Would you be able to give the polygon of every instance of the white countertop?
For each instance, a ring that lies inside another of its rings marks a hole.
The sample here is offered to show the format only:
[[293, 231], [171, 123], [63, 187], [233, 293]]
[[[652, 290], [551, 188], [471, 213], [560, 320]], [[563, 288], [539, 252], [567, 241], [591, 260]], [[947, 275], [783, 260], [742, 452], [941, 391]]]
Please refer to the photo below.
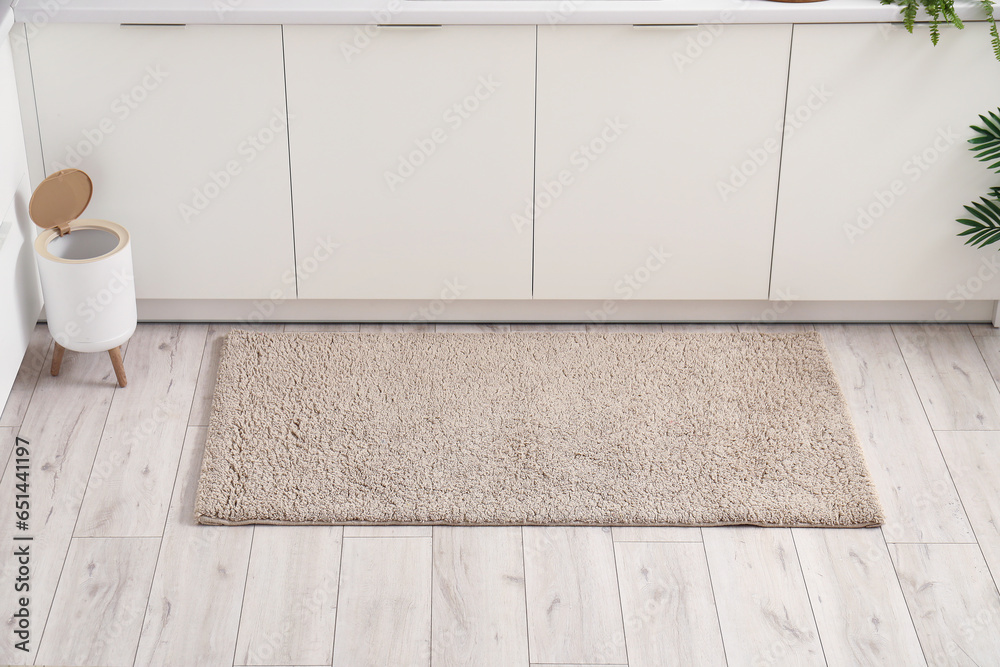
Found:
[[[882, 6], [878, 0], [829, 0], [806, 3], [787, 3], [764, 0], [169, 0], [13, 0], [14, 19], [23, 22], [246, 24], [656, 24], [887, 22], [901, 21], [899, 6]], [[960, 17], [969, 20], [982, 20], [984, 16], [976, 1], [961, 0], [956, 3]], [[0, 8], [10, 1], [0, 0]]]

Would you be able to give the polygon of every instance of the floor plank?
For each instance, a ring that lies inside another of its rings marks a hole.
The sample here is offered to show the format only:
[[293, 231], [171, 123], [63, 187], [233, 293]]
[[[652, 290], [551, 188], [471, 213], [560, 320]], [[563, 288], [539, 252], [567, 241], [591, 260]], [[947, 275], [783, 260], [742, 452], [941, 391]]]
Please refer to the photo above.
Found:
[[432, 526], [366, 526], [358, 525], [356, 526], [344, 526], [343, 531], [344, 538], [378, 538], [401, 537], [425, 537], [430, 538], [432, 535]]
[[761, 322], [759, 323], [740, 323], [738, 326], [740, 333], [756, 332], [761, 333], [799, 333], [803, 332], [814, 331], [815, 327], [811, 324], [805, 323], [775, 323]]
[[528, 663], [524, 570], [520, 527], [492, 527], [488, 528], [439, 526], [434, 528], [433, 551], [433, 606], [432, 664], [436, 667], [464, 666], [489, 667], [525, 667]]
[[361, 326], [357, 323], [344, 323], [336, 322], [332, 323], [316, 322], [304, 322], [300, 323], [286, 323], [283, 330], [290, 333], [301, 332], [358, 332]]
[[801, 666], [826, 665], [791, 533], [788, 529], [768, 529], [749, 527], [719, 527], [702, 530], [729, 667], [775, 663]]
[[697, 527], [612, 527], [613, 538], [615, 542], [702, 542], [702, 529]]
[[523, 527], [529, 649], [531, 662], [548, 663], [627, 663], [625, 637], [618, 590], [612, 534], [610, 529], [585, 527]]
[[889, 546], [898, 576], [928, 663], [936, 665], [995, 665], [1000, 655], [1000, 597], [977, 545], [909, 545], [898, 544]]
[[333, 666], [340, 667], [391, 665], [402, 667], [425, 667], [430, 665], [432, 540], [425, 538], [394, 539], [360, 538], [344, 540], [335, 637]]
[[1000, 388], [1000, 335], [984, 336], [975, 339], [978, 348], [996, 385]]
[[37, 663], [67, 665], [101, 665], [107, 667], [130, 667], [133, 663], [160, 543], [159, 538], [110, 538], [80, 539], [72, 540], [46, 627], [39, 646]]
[[256, 324], [252, 326], [238, 323], [211, 323], [208, 329], [205, 347], [202, 353], [197, 384], [187, 425], [194, 426], [208, 426], [223, 343], [226, 335], [234, 329], [248, 329], [265, 332], [280, 332], [288, 325], [276, 324]]
[[36, 324], [29, 339], [29, 344], [4, 407], [0, 416], [0, 426], [17, 426], [21, 424], [39, 377], [45, 365], [46, 358], [53, 342], [45, 324]]
[[995, 327], [990, 323], [973, 323], [968, 325], [971, 333], [976, 337], [1000, 336], [1000, 328]]
[[255, 526], [235, 659], [241, 665], [270, 665], [274, 663], [328, 665], [332, 657], [342, 538], [342, 528], [334, 526], [262, 526]]
[[17, 434], [18, 436], [18, 428], [14, 427], [0, 427], [0, 476], [5, 470], [15, 445]]
[[503, 332], [508, 332], [512, 329], [510, 324], [477, 324], [455, 323], [437, 323], [434, 330], [439, 333], [480, 333]]
[[587, 324], [583, 323], [520, 323], [510, 323], [510, 331], [578, 331], [582, 332], [587, 330]]
[[1000, 494], [997, 489], [1000, 478], [1000, 432], [967, 431], [963, 432], [954, 431], [937, 433], [939, 443], [953, 475], [982, 552], [995, 580], [1000, 581]]
[[1000, 392], [991, 377], [975, 340], [966, 325], [944, 326], [893, 325], [893, 329], [907, 365], [932, 427], [936, 430], [1000, 430]]
[[130, 341], [124, 364], [130, 380], [128, 386], [115, 394], [74, 534], [79, 537], [161, 536], [186, 432], [186, 418], [190, 412], [199, 370], [199, 357], [205, 346], [207, 325], [141, 324]]
[[666, 323], [662, 325], [664, 333], [737, 333], [739, 329], [738, 325], [734, 323]]
[[663, 330], [663, 325], [656, 323], [589, 323], [585, 325], [587, 332], [600, 333], [616, 333], [620, 332], [635, 333], [661, 333]]
[[683, 667], [696, 664], [721, 665], [726, 662], [721, 632], [703, 545], [694, 543], [641, 543], [617, 542], [615, 548], [622, 609], [624, 616], [628, 663], [632, 667], [666, 667], [672, 665]]
[[430, 333], [434, 331], [435, 327], [434, 323], [424, 322], [412, 322], [408, 323], [361, 323], [358, 330], [362, 333]]
[[[41, 374], [19, 431], [20, 436], [29, 441], [31, 518], [28, 531], [19, 532], [19, 536], [33, 535], [31, 565], [31, 611], [33, 622], [28, 654], [15, 649], [11, 641], [0, 642], [0, 664], [29, 664], [34, 661], [43, 625], [48, 615], [92, 466], [116, 387], [112, 365], [106, 354], [81, 354], [66, 352], [59, 377]], [[17, 481], [9, 465], [0, 483], [0, 499], [14, 499]], [[7, 628], [11, 626], [16, 600], [12, 594], [0, 596], [0, 617]], [[12, 583], [17, 565], [13, 557], [0, 560], [0, 581]], [[11, 546], [15, 530], [13, 521], [0, 521], [0, 543]]]
[[851, 411], [870, 471], [876, 484], [886, 516], [883, 532], [888, 542], [969, 542], [975, 539], [951, 478], [891, 330], [887, 325], [822, 325], [817, 327], [824, 339]]
[[879, 529], [820, 529], [792, 529], [793, 536], [814, 612], [826, 660], [831, 665], [923, 665], [924, 661], [919, 642], [891, 562], [886, 544]]
[[193, 510], [199, 472], [207, 431], [203, 426], [188, 429], [142, 628], [135, 664], [147, 667], [189, 665], [229, 667], [233, 662], [254, 527], [204, 526], [195, 523]]

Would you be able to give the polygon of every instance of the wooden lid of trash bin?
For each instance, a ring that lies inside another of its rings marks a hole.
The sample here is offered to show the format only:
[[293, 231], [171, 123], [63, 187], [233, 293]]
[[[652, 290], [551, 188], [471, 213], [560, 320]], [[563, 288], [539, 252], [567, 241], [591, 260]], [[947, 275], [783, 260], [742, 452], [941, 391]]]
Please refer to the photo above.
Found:
[[36, 225], [44, 229], [55, 228], [61, 236], [70, 232], [69, 223], [79, 218], [90, 202], [93, 191], [93, 185], [89, 176], [80, 169], [65, 169], [54, 173], [43, 180], [34, 191], [29, 202], [29, 215]]

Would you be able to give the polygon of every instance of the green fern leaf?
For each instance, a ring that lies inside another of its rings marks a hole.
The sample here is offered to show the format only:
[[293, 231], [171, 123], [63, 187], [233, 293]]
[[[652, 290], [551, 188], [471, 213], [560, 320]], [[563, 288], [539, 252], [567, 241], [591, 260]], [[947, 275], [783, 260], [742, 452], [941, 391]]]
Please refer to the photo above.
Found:
[[991, 42], [994, 54], [998, 61], [1000, 61], [1000, 37], [994, 15], [993, 7], [994, 7], [992, 0], [980, 0], [980, 4], [990, 24], [990, 30]]
[[953, 0], [944, 0], [942, 6], [942, 13], [945, 19], [954, 25], [958, 29], [964, 29], [964, 24], [955, 11]]
[[919, 0], [903, 0], [903, 18], [904, 26], [908, 32], [912, 33], [914, 27], [915, 21], [919, 6]]
[[990, 148], [984, 149], [984, 151], [977, 155], [982, 162], [987, 162], [996, 158], [1000, 156], [998, 153], [1000, 153], [1000, 147], [995, 148]]
[[936, 2], [929, 2], [925, 0], [925, 8], [931, 19], [929, 27], [931, 41], [934, 46], [938, 44], [940, 37], [940, 29], [939, 27], [941, 14], [940, 13], [940, 9]]
[[972, 145], [970, 148], [979, 160], [989, 163], [988, 168], [996, 171], [1000, 169], [1000, 160], [996, 160], [1000, 155], [1000, 116], [993, 112], [989, 111], [987, 115], [980, 115], [983, 126], [969, 126], [979, 135], [969, 140]]
[[994, 200], [981, 198], [980, 202], [974, 202], [963, 207], [974, 219], [959, 219], [958, 222], [968, 227], [957, 236], [967, 236], [966, 245], [971, 245], [975, 247], [983, 247], [1000, 242], [1000, 203]]
[[[934, 45], [938, 44], [941, 35], [940, 26], [943, 21], [949, 23], [960, 29], [964, 29], [964, 24], [955, 9], [954, 0], [879, 0], [882, 5], [899, 5], [904, 27], [908, 32], [913, 33], [916, 20], [921, 8], [925, 10], [930, 18], [929, 27], [931, 40]], [[978, 0], [985, 14], [990, 25], [990, 36], [992, 49], [996, 59], [1000, 62], [1000, 34], [994, 16], [994, 0]]]
[[980, 118], [993, 135], [1000, 135], [1000, 116], [993, 112], [988, 112], [988, 116], [980, 115]]

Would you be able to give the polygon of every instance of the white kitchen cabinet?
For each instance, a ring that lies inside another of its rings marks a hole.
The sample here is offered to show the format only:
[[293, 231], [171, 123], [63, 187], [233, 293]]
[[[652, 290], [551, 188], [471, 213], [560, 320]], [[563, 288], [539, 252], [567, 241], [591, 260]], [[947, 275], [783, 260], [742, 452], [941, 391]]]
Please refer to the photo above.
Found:
[[[962, 33], [945, 29], [938, 47], [931, 46], [926, 34], [910, 35], [897, 25], [795, 25], [789, 86], [789, 116], [795, 119], [786, 132], [776, 227], [772, 289], [801, 300], [895, 300], [996, 299], [1000, 294], [1000, 280], [990, 260], [996, 260], [996, 248], [973, 249], [955, 234], [965, 228], [954, 221], [967, 215], [962, 206], [984, 195], [998, 180], [969, 150], [970, 124], [979, 124], [978, 115], [1000, 106], [1000, 66], [991, 54], [985, 24], [968, 24]], [[802, 106], [815, 88], [826, 89], [829, 99], [813, 110]]]
[[24, 142], [15, 80], [15, 76], [11, 45], [7, 34], [0, 34], [0, 209], [5, 208], [11, 201], [27, 169]]
[[532, 226], [516, 227], [510, 218], [530, 203], [532, 193], [535, 26], [376, 27], [370, 26], [284, 26], [296, 238], [300, 297], [343, 299], [460, 299], [525, 299], [531, 297]]
[[20, 365], [41, 307], [41, 295], [33, 248], [34, 227], [26, 213], [30, 192], [11, 49], [7, 34], [0, 34], [0, 411], [6, 402]]
[[569, 26], [539, 28], [534, 280], [535, 299], [762, 299], [767, 297], [780, 137], [791, 29], [788, 25], [706, 26]]
[[281, 299], [295, 296], [293, 238], [280, 26], [139, 26], [50, 24], [30, 35], [29, 46], [46, 174], [65, 167], [79, 167], [89, 173], [94, 183], [94, 197], [84, 216], [119, 222], [131, 232], [138, 298], [205, 299]]

